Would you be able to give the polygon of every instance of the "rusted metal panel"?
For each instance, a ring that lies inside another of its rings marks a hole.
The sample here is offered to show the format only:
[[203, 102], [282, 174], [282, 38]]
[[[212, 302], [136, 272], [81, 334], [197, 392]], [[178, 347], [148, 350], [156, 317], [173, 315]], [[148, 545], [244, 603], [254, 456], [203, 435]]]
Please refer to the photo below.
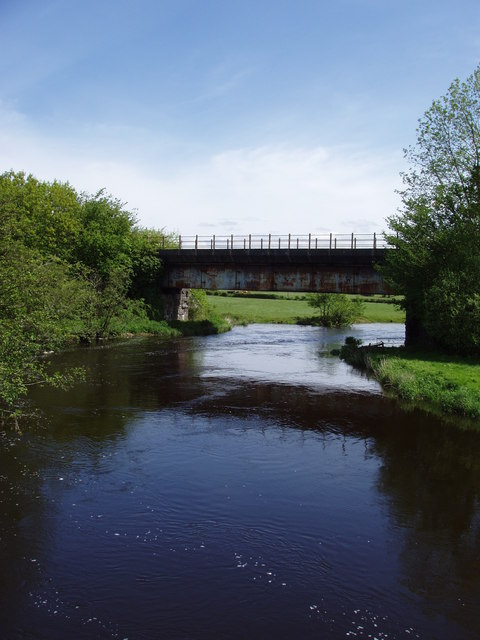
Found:
[[289, 292], [326, 292], [364, 294], [368, 295], [389, 293], [381, 276], [374, 268], [372, 263], [363, 265], [341, 266], [301, 264], [263, 264], [259, 265], [247, 264], [172, 264], [165, 265], [165, 271], [160, 283], [162, 287], [168, 287], [177, 289], [188, 288], [219, 290], [280, 291]]

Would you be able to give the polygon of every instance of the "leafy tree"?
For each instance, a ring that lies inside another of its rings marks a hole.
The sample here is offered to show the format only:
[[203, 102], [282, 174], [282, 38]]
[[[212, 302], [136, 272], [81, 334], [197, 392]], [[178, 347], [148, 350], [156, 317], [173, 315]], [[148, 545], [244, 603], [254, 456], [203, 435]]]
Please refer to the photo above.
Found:
[[73, 261], [79, 262], [89, 268], [99, 276], [102, 282], [106, 285], [112, 272], [116, 272], [120, 269], [129, 273], [131, 268], [130, 252], [131, 248], [131, 234], [135, 224], [134, 216], [124, 209], [124, 203], [106, 194], [103, 189], [93, 196], [86, 194], [79, 196], [81, 206], [79, 213], [81, 228], [73, 254]]
[[93, 340], [97, 341], [102, 338], [108, 337], [111, 333], [112, 324], [115, 318], [122, 315], [129, 302], [126, 296], [126, 291], [128, 280], [127, 274], [120, 269], [113, 270], [109, 273], [108, 278], [102, 278], [99, 274], [92, 270], [85, 269], [83, 303], [79, 315], [80, 323], [77, 334], [82, 342], [89, 343]]
[[412, 167], [403, 175], [402, 208], [398, 214], [387, 219], [390, 231], [386, 236], [396, 250], [389, 253], [383, 273], [393, 290], [404, 295], [404, 306], [407, 312], [407, 343], [424, 341], [458, 352], [469, 352], [480, 349], [480, 195], [480, 66], [463, 82], [455, 80], [444, 97], [434, 102], [419, 122], [416, 144], [404, 152]]
[[[153, 231], [148, 237], [136, 228], [133, 215], [125, 210], [122, 203], [101, 191], [95, 195], [79, 194], [68, 184], [43, 182], [22, 172], [9, 171], [0, 175], [0, 408], [10, 413], [20, 406], [30, 385], [46, 383], [60, 385], [67, 383], [71, 375], [51, 371], [42, 353], [61, 347], [74, 336], [87, 340], [109, 335], [114, 319], [143, 308], [141, 300], [127, 300], [127, 294], [133, 282], [138, 286], [130, 291], [132, 298], [142, 293], [141, 283], [154, 281], [161, 266], [156, 254], [158, 239]], [[143, 244], [137, 240], [144, 237]]]
[[54, 258], [47, 260], [36, 251], [1, 239], [0, 244], [0, 414], [9, 415], [18, 409], [30, 386], [47, 383], [56, 386], [64, 386], [78, 375], [78, 371], [72, 371], [67, 374], [51, 371], [41, 353], [55, 349], [64, 344], [66, 337], [71, 332], [82, 304], [82, 283], [70, 277], [64, 265]]
[[319, 312], [318, 320], [321, 325], [327, 327], [336, 327], [347, 326], [361, 315], [363, 304], [359, 299], [352, 299], [343, 294], [320, 293], [311, 295], [308, 299], [308, 304]]
[[[123, 203], [101, 190], [94, 195], [77, 193], [68, 183], [41, 181], [23, 172], [8, 171], [0, 175], [0, 419], [3, 411], [11, 415], [21, 407], [30, 386], [40, 384], [66, 385], [77, 372], [61, 373], [52, 370], [44, 353], [60, 348], [73, 338], [87, 342], [111, 335], [133, 321], [136, 326], [149, 327], [150, 321], [163, 319], [158, 284], [162, 266], [158, 253], [160, 248], [176, 245], [177, 236], [159, 231], [138, 228], [133, 214], [126, 209]], [[195, 304], [192, 314], [197, 320], [206, 317], [205, 293], [191, 294]]]
[[0, 175], [0, 210], [2, 218], [2, 227], [12, 241], [17, 241], [28, 247], [33, 248], [44, 255], [53, 256], [71, 262], [73, 249], [77, 244], [79, 235], [82, 229], [82, 221], [80, 215], [81, 206], [76, 191], [67, 183], [52, 182], [54, 183], [41, 182], [32, 176], [24, 173], [10, 171]]
[[163, 313], [161, 292], [159, 286], [159, 279], [162, 269], [162, 263], [158, 254], [161, 248], [175, 246], [177, 239], [174, 234], [168, 234], [163, 230], [133, 228], [130, 239], [131, 278], [128, 289], [128, 297], [135, 299], [143, 299], [149, 309], [151, 318], [157, 320], [163, 320]]

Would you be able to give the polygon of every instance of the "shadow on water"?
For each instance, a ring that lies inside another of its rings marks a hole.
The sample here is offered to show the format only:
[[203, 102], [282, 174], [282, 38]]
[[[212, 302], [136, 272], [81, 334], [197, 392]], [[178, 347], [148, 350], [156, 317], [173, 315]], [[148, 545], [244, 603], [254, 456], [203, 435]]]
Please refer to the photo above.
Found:
[[[159, 416], [168, 416], [164, 446], [174, 437], [172, 419], [201, 443], [190, 450], [193, 474], [196, 452], [222, 430], [223, 448], [233, 447], [224, 440], [226, 433], [265, 432], [291, 443], [305, 433], [310, 455], [318, 455], [318, 464], [328, 465], [316, 443], [339, 442], [339, 455], [345, 456], [344, 473], [363, 460], [373, 464], [365, 490], [371, 492], [365, 504], [378, 504], [383, 520], [378, 532], [392, 565], [388, 568], [396, 593], [378, 593], [378, 608], [385, 599], [394, 610], [388, 614], [399, 623], [384, 623], [383, 636], [378, 630], [379, 619], [365, 613], [354, 629], [358, 637], [411, 637], [434, 638], [476, 638], [480, 630], [480, 433], [457, 430], [420, 410], [404, 411], [395, 400], [382, 396], [377, 385], [351, 372], [342, 362], [339, 390], [330, 383], [338, 361], [320, 362], [323, 373], [310, 364], [292, 373], [307, 383], [288, 384], [285, 368], [297, 366], [288, 342], [272, 351], [266, 339], [256, 344], [248, 365], [249, 344], [226, 342], [232, 352], [237, 348], [243, 368], [234, 373], [235, 357], [219, 363], [209, 339], [187, 339], [168, 342], [141, 340], [63, 354], [60, 360], [64, 366], [86, 366], [88, 381], [67, 392], [43, 391], [35, 397], [44, 417], [25, 427], [23, 438], [3, 436], [0, 442], [0, 598], [2, 605], [0, 620], [9, 637], [59, 638], [75, 629], [75, 637], [123, 637], [112, 620], [113, 614], [86, 626], [89, 595], [79, 587], [65, 604], [58, 586], [64, 579], [61, 564], [72, 562], [71, 555], [85, 553], [81, 548], [55, 549], [62, 525], [73, 517], [62, 502], [66, 493], [82, 495], [85, 503], [100, 499], [92, 489], [108, 473], [126, 487], [132, 485], [149, 457], [135, 459], [134, 474], [122, 476], [122, 465], [129, 466], [139, 447], [127, 451], [129, 441], [152, 432], [141, 428]], [[168, 632], [168, 637], [206, 637], [217, 634], [237, 638], [273, 634], [277, 637], [345, 637], [354, 627], [345, 626], [346, 604], [325, 595], [324, 616], [296, 618], [302, 597], [313, 600], [320, 574], [309, 576], [308, 567], [316, 559], [311, 548], [301, 561], [312, 585], [304, 584], [277, 605], [263, 593], [255, 592], [255, 605], [243, 591], [237, 594], [242, 603], [230, 603], [230, 620], [238, 620], [249, 611], [243, 630], [229, 628], [229, 617], [217, 611], [206, 593], [198, 600], [214, 607], [210, 617], [205, 610], [189, 623], [188, 612], [177, 629], [166, 612], [160, 628], [151, 611], [144, 611], [134, 589], [125, 596], [145, 615], [145, 627], [131, 613], [134, 626], [125, 628], [134, 637], [157, 637], [148, 634]], [[271, 381], [254, 358], [267, 355], [273, 363], [277, 356], [281, 363]], [[336, 583], [342, 580], [362, 586], [362, 575], [331, 576], [331, 593], [344, 593]], [[343, 552], [353, 560], [364, 552], [354, 534]], [[179, 604], [193, 591], [191, 585], [179, 583], [180, 592], [171, 584]], [[79, 517], [78, 527], [92, 543], [92, 524]], [[230, 536], [245, 516], [236, 514], [225, 526]], [[319, 350], [308, 331], [305, 347], [313, 355]], [[364, 580], [376, 580], [375, 568], [365, 568]], [[296, 541], [297, 530], [284, 523], [286, 534]], [[209, 515], [204, 526], [206, 536], [216, 517]], [[222, 595], [211, 585], [211, 597], [222, 603]], [[185, 461], [173, 460], [180, 478]], [[333, 563], [334, 545], [325, 562]], [[115, 585], [106, 583], [106, 599]], [[344, 530], [335, 534], [343, 546]], [[208, 566], [215, 574], [215, 555]], [[58, 565], [51, 560], [52, 553], [59, 555]], [[325, 383], [314, 386], [317, 374]], [[239, 464], [234, 456], [226, 466]], [[330, 505], [332, 516], [339, 505]], [[216, 544], [228, 545], [228, 538]]]
[[477, 604], [480, 600], [480, 448], [478, 434], [438, 425], [431, 427], [419, 424], [407, 429], [392, 429], [390, 433], [377, 434], [371, 446], [372, 453], [381, 459], [382, 465], [376, 483], [379, 493], [384, 496], [390, 519], [401, 534], [399, 557], [402, 583], [419, 598], [423, 608], [430, 616], [434, 612], [456, 621], [474, 637], [480, 636], [480, 616]]

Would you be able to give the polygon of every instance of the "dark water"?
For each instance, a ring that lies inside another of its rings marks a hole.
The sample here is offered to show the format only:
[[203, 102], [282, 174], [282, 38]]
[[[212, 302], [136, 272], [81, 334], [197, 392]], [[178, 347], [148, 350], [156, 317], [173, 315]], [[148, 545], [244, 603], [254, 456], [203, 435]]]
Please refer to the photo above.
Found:
[[[471, 639], [480, 637], [480, 434], [459, 430], [418, 410], [408, 412], [383, 395], [377, 385], [327, 353], [346, 333], [314, 328], [251, 325], [221, 336], [166, 342], [144, 339], [63, 354], [60, 363], [87, 366], [89, 381], [68, 392], [43, 392], [36, 397], [44, 415], [24, 426], [22, 437], [0, 436], [0, 639], [166, 638], [373, 638]], [[354, 333], [367, 339], [403, 337], [398, 325], [356, 326]]]

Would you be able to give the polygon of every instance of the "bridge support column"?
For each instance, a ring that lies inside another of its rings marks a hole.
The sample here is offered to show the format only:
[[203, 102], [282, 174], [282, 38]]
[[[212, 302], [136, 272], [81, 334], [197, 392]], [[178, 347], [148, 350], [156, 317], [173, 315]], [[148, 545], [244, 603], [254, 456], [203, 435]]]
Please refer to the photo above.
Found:
[[176, 320], [183, 321], [188, 321], [189, 301], [189, 289], [182, 288], [184, 289], [163, 289], [162, 296], [164, 319], [168, 321]]

